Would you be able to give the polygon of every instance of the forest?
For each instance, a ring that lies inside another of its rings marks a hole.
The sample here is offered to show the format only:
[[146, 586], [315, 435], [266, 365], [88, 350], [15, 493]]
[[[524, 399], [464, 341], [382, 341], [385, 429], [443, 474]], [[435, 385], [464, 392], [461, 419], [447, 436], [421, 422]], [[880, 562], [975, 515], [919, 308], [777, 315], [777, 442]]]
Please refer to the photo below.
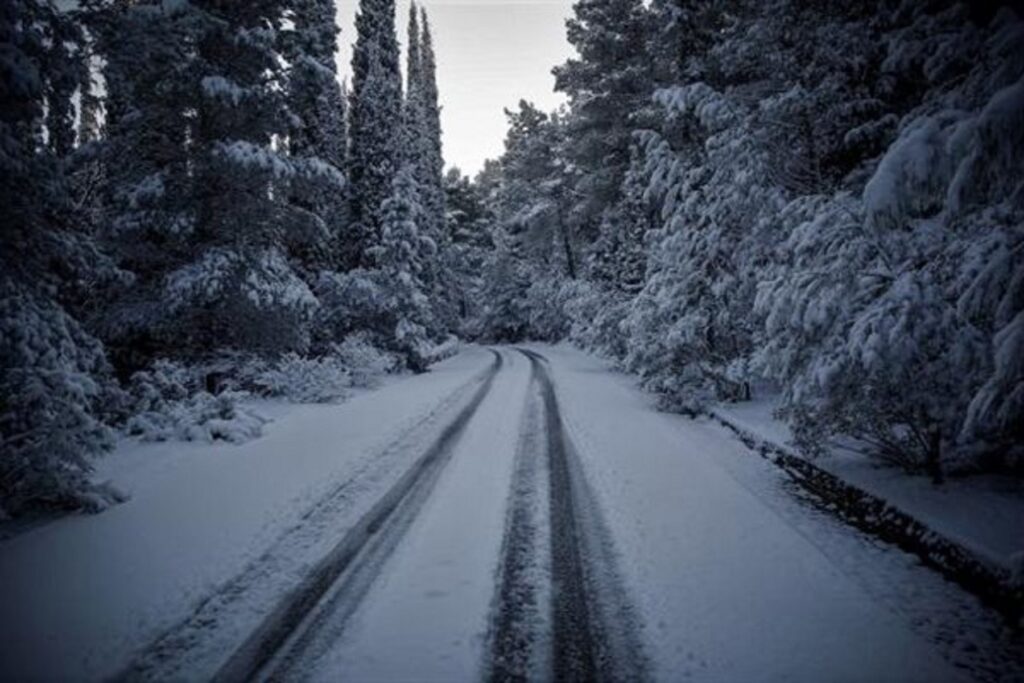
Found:
[[[461, 342], [566, 341], [607, 358], [639, 380], [669, 410], [698, 415], [709, 406], [774, 394], [799, 448], [811, 456], [834, 444], [934, 481], [983, 473], [1024, 474], [1024, 20], [1003, 3], [896, 0], [578, 0], [566, 31], [577, 56], [553, 68], [555, 86], [568, 103], [549, 113], [525, 101], [509, 111], [505, 152], [472, 178], [444, 165], [436, 59], [428, 12], [414, 5], [400, 45], [394, 0], [360, 0], [355, 35], [338, 37], [335, 0], [84, 0], [69, 9], [44, 0], [6, 0], [0, 14], [0, 518], [51, 510], [101, 510], [125, 494], [91, 477], [93, 464], [121, 438], [242, 441], [259, 435], [264, 421], [245, 407], [246, 395], [276, 396], [299, 402], [332, 401], [388, 372], [424, 372]], [[350, 81], [340, 82], [334, 56], [341, 38], [354, 42]]]

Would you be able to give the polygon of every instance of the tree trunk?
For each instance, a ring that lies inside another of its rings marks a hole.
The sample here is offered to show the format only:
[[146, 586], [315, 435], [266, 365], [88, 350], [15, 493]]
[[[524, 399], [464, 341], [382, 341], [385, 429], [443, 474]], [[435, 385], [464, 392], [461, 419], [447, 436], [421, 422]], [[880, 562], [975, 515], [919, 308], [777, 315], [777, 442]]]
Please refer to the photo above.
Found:
[[576, 279], [576, 268], [574, 255], [570, 241], [568, 236], [568, 232], [563, 225], [561, 231], [563, 246], [566, 258], [568, 275], [570, 279]]
[[933, 426], [929, 429], [928, 448], [926, 455], [926, 470], [935, 485], [940, 485], [944, 482], [944, 477], [941, 460], [941, 430], [938, 426]]

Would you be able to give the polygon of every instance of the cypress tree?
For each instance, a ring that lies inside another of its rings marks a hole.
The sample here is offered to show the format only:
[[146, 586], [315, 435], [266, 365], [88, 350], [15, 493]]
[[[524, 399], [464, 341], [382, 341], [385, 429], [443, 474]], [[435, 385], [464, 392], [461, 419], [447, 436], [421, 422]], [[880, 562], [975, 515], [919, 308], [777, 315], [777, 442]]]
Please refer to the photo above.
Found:
[[401, 129], [402, 101], [398, 43], [395, 34], [395, 0], [361, 0], [359, 13], [356, 19], [357, 38], [352, 59], [352, 91], [350, 97], [350, 146], [351, 218], [347, 243], [352, 264], [364, 267], [373, 266], [368, 250], [379, 241], [382, 221], [381, 206], [391, 194], [393, 180], [399, 168], [399, 133]]
[[445, 200], [443, 178], [443, 165], [439, 97], [436, 76], [436, 61], [429, 21], [425, 10], [421, 10], [422, 24], [422, 38], [420, 47], [422, 92], [420, 96], [422, 101], [425, 154], [421, 163], [420, 182], [425, 214], [426, 226], [431, 235], [439, 236], [443, 233], [445, 209]]
[[[318, 160], [341, 174], [345, 169], [346, 145], [345, 105], [335, 63], [338, 29], [335, 23], [336, 8], [334, 0], [299, 0], [294, 13], [294, 29], [286, 53], [292, 65], [289, 77], [289, 105], [295, 115], [289, 138], [289, 151], [293, 157], [306, 160]], [[298, 182], [291, 189], [292, 201], [302, 210], [299, 217], [305, 217], [288, 236], [289, 248], [307, 279], [321, 268], [347, 266], [340, 253], [342, 232], [348, 212], [346, 191], [342, 188]]]

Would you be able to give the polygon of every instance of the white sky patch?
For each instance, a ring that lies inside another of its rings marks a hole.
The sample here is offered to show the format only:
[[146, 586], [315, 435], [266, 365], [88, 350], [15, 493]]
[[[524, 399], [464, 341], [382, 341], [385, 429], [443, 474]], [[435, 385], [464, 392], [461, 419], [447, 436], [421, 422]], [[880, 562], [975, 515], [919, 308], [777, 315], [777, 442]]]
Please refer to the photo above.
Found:
[[[484, 160], [501, 154], [507, 126], [503, 108], [514, 108], [520, 99], [528, 99], [546, 111], [557, 108], [566, 98], [555, 91], [551, 69], [575, 53], [566, 40], [564, 22], [571, 14], [572, 0], [436, 0], [422, 4], [429, 14], [438, 64], [438, 84], [442, 107], [443, 150], [446, 166], [457, 166], [471, 176], [481, 169]], [[354, 17], [359, 3], [349, 0], [339, 3], [338, 23], [342, 30], [339, 40], [338, 66], [341, 78], [349, 77], [352, 44], [355, 40]], [[405, 47], [409, 0], [398, 0], [396, 16], [399, 40]]]

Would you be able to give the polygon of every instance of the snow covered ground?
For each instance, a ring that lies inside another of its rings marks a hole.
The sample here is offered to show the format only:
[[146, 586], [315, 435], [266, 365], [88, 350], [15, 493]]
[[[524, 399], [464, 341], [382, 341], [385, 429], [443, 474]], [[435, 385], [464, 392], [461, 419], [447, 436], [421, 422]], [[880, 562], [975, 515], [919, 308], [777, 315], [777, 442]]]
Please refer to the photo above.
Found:
[[[0, 543], [0, 670], [5, 678], [79, 679], [107, 677], [126, 665], [128, 656], [187, 615], [202, 600], [260, 556], [276, 539], [301, 521], [301, 516], [338, 484], [367, 469], [398, 436], [426, 418], [451, 393], [472, 380], [490, 361], [491, 355], [480, 349], [470, 349], [432, 368], [430, 373], [396, 381], [341, 405], [293, 406], [266, 427], [265, 437], [240, 445], [169, 442], [157, 444], [127, 443], [104, 462], [100, 473], [131, 494], [132, 499], [99, 515], [68, 517]], [[372, 499], [380, 487], [369, 486], [357, 498]], [[405, 461], [397, 457], [391, 464], [399, 468]]]
[[[980, 610], [960, 604], [960, 598], [897, 550], [880, 551], [848, 529], [804, 510], [788, 495], [776, 472], [715, 424], [653, 411], [651, 398], [634, 389], [632, 378], [607, 372], [604, 363], [565, 346], [543, 350], [552, 361], [566, 422], [614, 533], [621, 568], [644, 620], [644, 635], [657, 678], [668, 680], [959, 680], [960, 672], [939, 654], [940, 630], [971, 630], [971, 624], [955, 624], [957, 610], [966, 609], [983, 622]], [[913, 625], [913, 619], [948, 623], [934, 632]]]
[[[496, 637], [510, 633], [537, 677], [579, 664], [577, 671], [612, 670], [630, 642], [630, 672], [660, 680], [752, 681], [783, 680], [1018, 680], [1024, 675], [1019, 636], [1006, 635], [997, 616], [904, 553], [869, 539], [799, 501], [780, 473], [715, 424], [657, 412], [628, 377], [609, 371], [602, 361], [568, 347], [527, 346], [544, 357], [531, 359], [518, 350], [468, 347], [423, 375], [401, 379], [339, 406], [298, 407], [278, 415], [264, 438], [239, 446], [168, 444], [124, 447], [103, 468], [133, 499], [98, 516], [66, 518], [0, 543], [0, 678], [98, 679], [127, 672], [138, 678], [206, 679], [240, 656], [241, 646], [301, 587], [316, 598], [257, 671], [284, 680], [477, 680], [495, 669]], [[359, 541], [338, 576], [321, 589], [307, 577], [351, 537]], [[385, 492], [404, 490], [405, 472], [414, 474], [407, 494], [381, 507]], [[514, 529], [530, 538], [511, 543]], [[566, 633], [568, 623], [590, 634]]]
[[[933, 486], [927, 477], [908, 477], [897, 468], [879, 465], [861, 455], [835, 448], [825, 457], [815, 460], [815, 464], [868, 492], [889, 502], [934, 530], [991, 562], [1009, 568], [1013, 554], [1024, 552], [1024, 487], [1019, 480], [991, 475], [948, 480], [940, 487]], [[769, 442], [785, 447], [793, 440], [788, 425], [772, 417], [776, 402], [769, 398], [742, 404], [719, 405], [714, 409], [716, 413], [733, 424]]]

